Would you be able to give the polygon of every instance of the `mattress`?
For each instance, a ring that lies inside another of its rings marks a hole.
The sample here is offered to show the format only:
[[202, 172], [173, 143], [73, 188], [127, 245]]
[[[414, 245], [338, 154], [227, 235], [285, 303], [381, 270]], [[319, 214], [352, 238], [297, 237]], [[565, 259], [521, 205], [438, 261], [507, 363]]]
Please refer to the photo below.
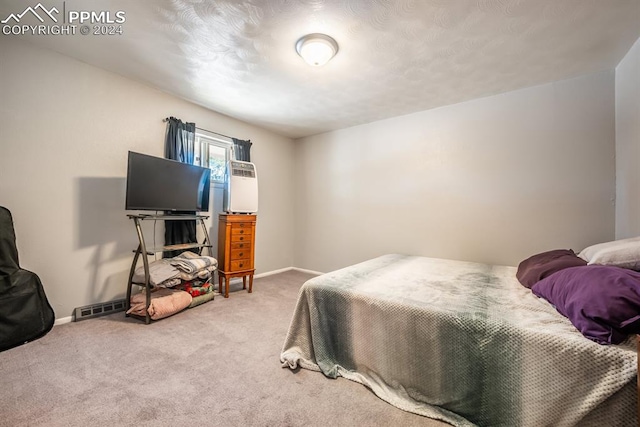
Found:
[[302, 286], [281, 356], [282, 366], [320, 371], [328, 378], [344, 377], [367, 386], [380, 398], [401, 409], [459, 426], [545, 426], [601, 425], [635, 426], [637, 422], [636, 386], [637, 358], [634, 339], [630, 338], [620, 345], [603, 346], [586, 339], [546, 301], [538, 298], [516, 281], [514, 267], [500, 266], [394, 254], [380, 257], [311, 279]]

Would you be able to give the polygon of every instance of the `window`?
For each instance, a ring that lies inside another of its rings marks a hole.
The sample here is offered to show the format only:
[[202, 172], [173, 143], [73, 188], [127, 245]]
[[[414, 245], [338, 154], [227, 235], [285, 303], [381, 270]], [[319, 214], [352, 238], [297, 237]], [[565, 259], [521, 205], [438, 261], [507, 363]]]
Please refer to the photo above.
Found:
[[233, 145], [231, 141], [223, 138], [202, 133], [196, 133], [195, 140], [195, 155], [194, 164], [209, 168], [211, 171], [211, 183], [225, 183], [225, 176], [226, 162], [230, 159]]

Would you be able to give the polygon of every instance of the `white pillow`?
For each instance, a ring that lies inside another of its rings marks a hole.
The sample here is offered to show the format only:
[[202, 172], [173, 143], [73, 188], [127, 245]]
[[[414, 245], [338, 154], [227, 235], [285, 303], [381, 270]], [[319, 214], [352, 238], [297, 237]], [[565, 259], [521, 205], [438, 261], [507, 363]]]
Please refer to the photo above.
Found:
[[632, 238], [624, 239], [592, 245], [582, 250], [578, 256], [588, 262], [589, 265], [595, 264], [600, 265], [609, 265], [636, 270], [640, 270], [640, 236]]

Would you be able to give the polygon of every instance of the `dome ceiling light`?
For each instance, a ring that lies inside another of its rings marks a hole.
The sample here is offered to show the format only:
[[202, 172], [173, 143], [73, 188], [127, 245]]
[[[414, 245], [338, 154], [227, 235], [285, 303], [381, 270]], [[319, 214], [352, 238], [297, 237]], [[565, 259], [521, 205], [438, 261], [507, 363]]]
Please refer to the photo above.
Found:
[[301, 37], [296, 43], [296, 51], [309, 65], [316, 66], [321, 66], [327, 63], [330, 59], [334, 57], [338, 51], [338, 44], [333, 38], [327, 35], [318, 33], [313, 33]]

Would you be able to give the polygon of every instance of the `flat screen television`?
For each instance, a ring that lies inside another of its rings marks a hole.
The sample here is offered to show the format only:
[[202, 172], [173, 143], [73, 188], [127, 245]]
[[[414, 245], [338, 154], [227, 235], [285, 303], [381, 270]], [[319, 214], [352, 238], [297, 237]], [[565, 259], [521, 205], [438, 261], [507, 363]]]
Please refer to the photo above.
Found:
[[144, 210], [186, 212], [200, 212], [209, 210], [210, 179], [210, 169], [176, 161], [152, 156], [129, 151], [126, 187], [126, 210]]

